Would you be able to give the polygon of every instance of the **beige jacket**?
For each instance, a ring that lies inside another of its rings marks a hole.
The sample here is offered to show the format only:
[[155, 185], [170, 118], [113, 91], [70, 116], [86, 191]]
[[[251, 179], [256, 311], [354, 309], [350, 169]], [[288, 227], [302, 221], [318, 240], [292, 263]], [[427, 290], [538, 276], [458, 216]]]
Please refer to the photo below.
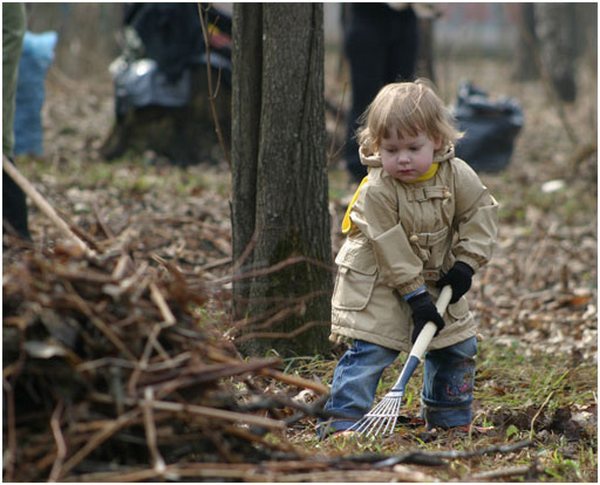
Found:
[[[379, 155], [365, 153], [361, 146], [361, 162], [369, 167], [368, 181], [362, 186], [350, 213], [352, 227], [336, 259], [338, 270], [332, 301], [332, 339], [340, 336], [363, 340], [397, 350], [410, 351], [410, 338], [413, 324], [409, 305], [401, 298], [425, 283], [434, 300], [440, 291], [434, 286], [441, 273], [449, 270], [456, 261], [464, 261], [476, 271], [490, 259], [497, 235], [497, 202], [467, 163], [455, 157], [453, 147], [449, 146], [443, 153], [436, 155], [435, 162], [439, 162], [439, 168], [432, 179], [412, 184], [403, 184], [390, 176], [382, 169]], [[457, 303], [450, 305], [444, 317], [446, 326], [429, 346], [433, 349], [447, 347], [475, 335], [476, 325], [466, 300], [463, 296]]]

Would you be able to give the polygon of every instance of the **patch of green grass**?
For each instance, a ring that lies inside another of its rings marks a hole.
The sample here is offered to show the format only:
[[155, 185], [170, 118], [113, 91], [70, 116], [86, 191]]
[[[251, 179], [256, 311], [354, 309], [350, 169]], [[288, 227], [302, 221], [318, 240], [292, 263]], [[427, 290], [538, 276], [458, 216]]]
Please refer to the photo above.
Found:
[[349, 177], [347, 171], [339, 168], [331, 168], [328, 173], [329, 200], [336, 201], [346, 198], [352, 195], [352, 189], [349, 183]]
[[[353, 437], [321, 441], [317, 439], [315, 431], [316, 420], [312, 419], [291, 433], [291, 441], [307, 453], [322, 453], [334, 456], [373, 453], [392, 455], [420, 449], [426, 451], [449, 450], [477, 450], [501, 444], [509, 444], [531, 439], [532, 445], [509, 454], [497, 453], [470, 459], [449, 460], [449, 467], [430, 468], [426, 471], [442, 481], [465, 479], [475, 473], [519, 466], [537, 467], [535, 480], [553, 482], [587, 481], [597, 482], [597, 442], [595, 422], [583, 427], [577, 440], [566, 431], [562, 431], [559, 424], [553, 428], [552, 423], [560, 409], [589, 409], [595, 413], [597, 370], [594, 363], [573, 363], [568, 355], [546, 354], [528, 354], [526, 347], [516, 343], [511, 346], [500, 345], [490, 340], [480, 343], [475, 393], [474, 424], [489, 430], [484, 433], [474, 432], [464, 435], [443, 432], [433, 440], [427, 439], [424, 427], [410, 424], [398, 426], [392, 436], [375, 438]], [[316, 377], [329, 385], [337, 361], [296, 358], [294, 362], [301, 365], [291, 367], [306, 377]], [[418, 417], [423, 367], [419, 367], [408, 385], [401, 412], [401, 416]], [[404, 358], [400, 359], [385, 371], [377, 392], [376, 403], [380, 400], [394, 383], [401, 369]], [[516, 481], [528, 481], [524, 475], [509, 478]]]
[[[31, 157], [20, 157], [17, 163], [19, 170], [31, 181], [35, 182], [40, 180], [42, 173], [46, 177], [51, 177], [56, 181], [55, 186], [76, 186], [82, 189], [90, 188], [111, 187], [121, 192], [142, 194], [152, 192], [171, 194], [175, 197], [184, 197], [198, 195], [205, 191], [213, 192], [222, 197], [228, 196], [231, 190], [230, 173], [221, 167], [201, 165], [185, 167], [179, 167], [163, 162], [156, 164], [150, 163], [142, 156], [129, 154], [110, 162], [101, 161], [85, 162], [78, 160], [62, 160], [54, 163]], [[85, 177], [80, 176], [85, 172]]]
[[498, 188], [495, 193], [493, 187], [491, 192], [496, 194], [500, 201], [499, 216], [500, 220], [515, 223], [525, 223], [527, 216], [527, 208], [537, 210], [544, 214], [549, 214], [569, 225], [585, 224], [591, 215], [595, 213], [597, 200], [595, 191], [591, 191], [578, 182], [570, 182], [563, 189], [549, 193], [543, 191], [540, 184], [534, 184], [527, 186], [513, 184], [518, 193], [511, 193], [510, 183], [504, 182], [502, 189]]

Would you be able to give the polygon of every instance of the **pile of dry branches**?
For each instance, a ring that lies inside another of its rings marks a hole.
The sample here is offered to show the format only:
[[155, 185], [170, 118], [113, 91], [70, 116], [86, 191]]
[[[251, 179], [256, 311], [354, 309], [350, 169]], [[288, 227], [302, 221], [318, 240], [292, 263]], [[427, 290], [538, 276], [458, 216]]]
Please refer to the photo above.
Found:
[[[4, 404], [4, 479], [8, 481], [78, 481], [82, 482], [167, 480], [266, 481], [433, 481], [433, 477], [407, 465], [443, 466], [453, 459], [509, 452], [532, 445], [529, 441], [462, 452], [408, 452], [394, 456], [372, 453], [349, 456], [308, 455], [286, 439], [291, 426], [310, 416], [320, 416], [327, 388], [319, 383], [279, 371], [279, 358], [243, 360], [231, 343], [222, 336], [222, 322], [212, 322], [199, 317], [208, 293], [200, 287], [192, 288], [177, 269], [159, 257], [135, 260], [125, 251], [92, 252], [67, 241], [45, 249], [20, 248], [17, 240], [7, 247], [14, 260], [5, 270], [3, 284]], [[537, 473], [529, 468], [517, 474]]]
[[[279, 372], [279, 358], [244, 360], [211, 322], [204, 322], [197, 312], [207, 295], [199, 288], [191, 289], [178, 271], [163, 261], [134, 261], [126, 252], [85, 255], [79, 246], [64, 242], [49, 250], [28, 250], [19, 254], [20, 261], [6, 268], [3, 285], [4, 309], [3, 336], [4, 340], [5, 442], [5, 479], [21, 481], [84, 479], [98, 472], [112, 472], [117, 478], [137, 469], [163, 478], [169, 464], [249, 462], [295, 452], [281, 433], [288, 425], [320, 408], [318, 401], [311, 407], [292, 398], [298, 389], [307, 388], [325, 394], [325, 386]], [[170, 478], [178, 474], [170, 467]], [[205, 476], [202, 471], [195, 472], [196, 477]]]

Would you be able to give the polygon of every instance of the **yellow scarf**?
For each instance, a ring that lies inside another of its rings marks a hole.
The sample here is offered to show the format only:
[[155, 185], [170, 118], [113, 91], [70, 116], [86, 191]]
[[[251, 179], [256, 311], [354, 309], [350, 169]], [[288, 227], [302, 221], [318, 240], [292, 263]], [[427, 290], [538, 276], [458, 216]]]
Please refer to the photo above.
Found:
[[[354, 194], [346, 210], [342, 223], [341, 229], [343, 234], [347, 234], [351, 230], [352, 226], [352, 222], [350, 218], [351, 210], [357, 199], [358, 199], [359, 193], [364, 184], [368, 181], [368, 176], [365, 176], [359, 185]], [[425, 181], [430, 179], [436, 175], [439, 165], [439, 163], [432, 163], [428, 170], [422, 175], [410, 183], [415, 183]]]
[[422, 175], [410, 183], [415, 183], [425, 181], [431, 179], [436, 174], [438, 169], [439, 163], [432, 163], [428, 170]]

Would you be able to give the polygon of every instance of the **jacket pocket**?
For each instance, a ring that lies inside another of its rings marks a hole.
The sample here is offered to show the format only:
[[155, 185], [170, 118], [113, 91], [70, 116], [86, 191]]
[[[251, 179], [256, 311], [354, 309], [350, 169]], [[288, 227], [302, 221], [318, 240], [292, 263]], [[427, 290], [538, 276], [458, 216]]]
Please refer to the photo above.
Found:
[[360, 311], [366, 307], [372, 295], [378, 274], [374, 255], [370, 246], [346, 241], [336, 259], [338, 270], [332, 300], [332, 306], [336, 309], [341, 310]]

